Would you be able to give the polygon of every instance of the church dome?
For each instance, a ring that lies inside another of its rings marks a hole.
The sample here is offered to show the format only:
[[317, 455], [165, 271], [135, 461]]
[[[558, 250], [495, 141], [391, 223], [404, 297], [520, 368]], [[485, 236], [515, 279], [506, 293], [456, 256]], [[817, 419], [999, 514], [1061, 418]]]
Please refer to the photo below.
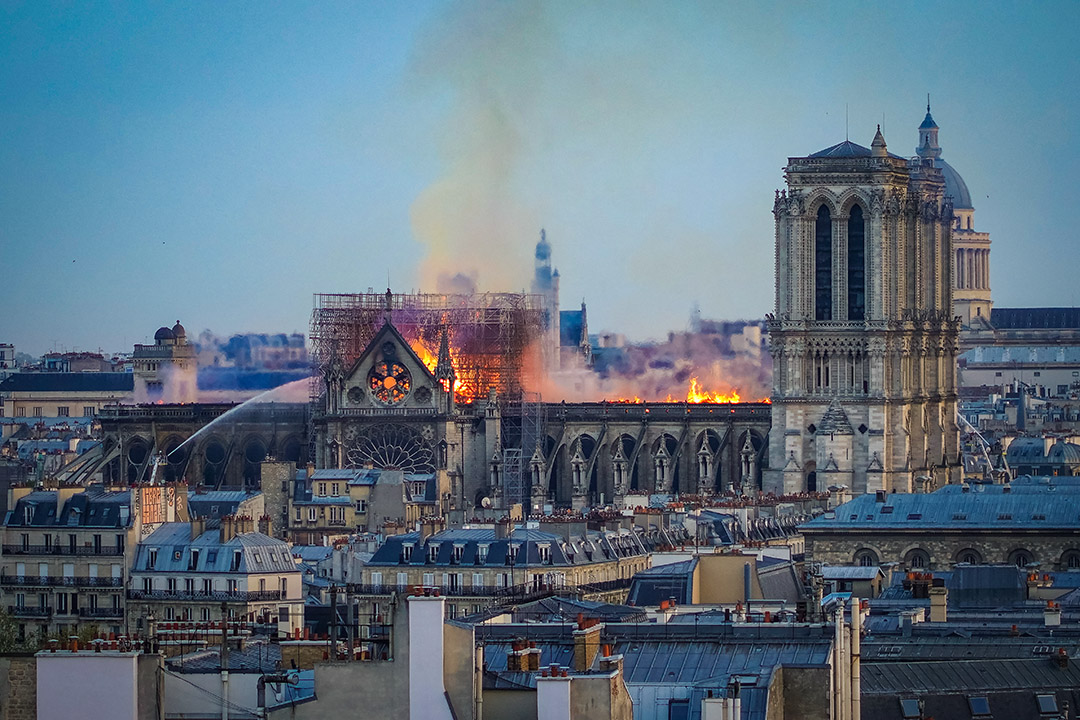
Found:
[[180, 323], [178, 319], [173, 327], [172, 332], [176, 339], [186, 338], [186, 330]]
[[973, 209], [971, 197], [965, 182], [956, 170], [944, 160], [938, 158], [934, 160], [934, 165], [941, 170], [946, 186], [946, 194], [952, 197], [953, 203], [953, 207], [957, 209]]
[[170, 340], [174, 340], [176, 336], [170, 328], [163, 326], [157, 330], [154, 337], [155, 341]]

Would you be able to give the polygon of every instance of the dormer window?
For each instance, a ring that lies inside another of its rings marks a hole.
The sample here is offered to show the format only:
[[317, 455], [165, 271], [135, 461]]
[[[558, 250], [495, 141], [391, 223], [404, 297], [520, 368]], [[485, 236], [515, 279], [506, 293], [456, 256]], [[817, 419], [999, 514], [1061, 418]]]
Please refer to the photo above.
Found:
[[234, 572], [238, 571], [240, 568], [242, 556], [242, 551], [238, 550], [234, 550], [233, 557], [230, 571]]
[[156, 567], [157, 555], [158, 552], [156, 548], [150, 548], [148, 555], [148, 568], [153, 569]]
[[24, 520], [25, 524], [31, 524], [33, 516], [33, 506], [29, 505], [24, 506]]
[[197, 570], [200, 552], [199, 548], [198, 550], [193, 548], [190, 553], [189, 570]]
[[428, 546], [428, 558], [429, 562], [435, 562], [437, 558], [440, 544], [436, 543], [433, 543]]
[[410, 562], [414, 546], [413, 544], [409, 543], [402, 545], [402, 558], [405, 563]]
[[323, 496], [327, 495], [326, 494], [326, 483], [322, 482], [324, 483], [319, 483], [318, 488], [318, 495]]
[[331, 493], [334, 497], [339, 495], [339, 483], [332, 483], [331, 488]]
[[538, 551], [541, 563], [546, 564], [551, 564], [552, 560], [551, 547], [549, 544], [538, 545]]
[[464, 553], [465, 547], [462, 545], [454, 545], [453, 549], [452, 558], [452, 563], [459, 564], [461, 561]]
[[477, 563], [482, 564], [486, 562], [487, 557], [489, 548], [489, 544], [479, 544], [477, 550]]

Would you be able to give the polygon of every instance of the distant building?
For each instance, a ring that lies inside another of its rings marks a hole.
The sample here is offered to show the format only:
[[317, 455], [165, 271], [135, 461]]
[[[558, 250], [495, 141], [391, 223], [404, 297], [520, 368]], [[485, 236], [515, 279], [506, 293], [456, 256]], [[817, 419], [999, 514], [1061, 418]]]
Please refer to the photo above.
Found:
[[14, 373], [0, 381], [0, 416], [31, 419], [49, 417], [95, 417], [107, 405], [127, 401], [131, 398], [134, 382], [132, 374], [107, 372], [69, 373], [36, 373]]
[[154, 402], [161, 401], [173, 403], [195, 402], [197, 398], [197, 363], [194, 346], [188, 343], [185, 329], [178, 320], [172, 328], [162, 326], [155, 334], [155, 343], [151, 345], [135, 344], [132, 358], [134, 371], [136, 402]]

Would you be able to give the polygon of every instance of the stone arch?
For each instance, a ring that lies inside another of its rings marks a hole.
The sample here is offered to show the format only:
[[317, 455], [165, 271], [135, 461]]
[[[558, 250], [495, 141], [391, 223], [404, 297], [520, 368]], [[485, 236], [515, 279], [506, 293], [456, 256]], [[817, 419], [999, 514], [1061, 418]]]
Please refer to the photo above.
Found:
[[1037, 562], [1035, 554], [1031, 551], [1024, 547], [1015, 548], [1009, 552], [1008, 559], [1009, 564], [1022, 568]]
[[837, 215], [843, 217], [849, 216], [854, 205], [860, 205], [864, 213], [869, 216], [872, 201], [868, 194], [863, 191], [862, 188], [853, 187], [847, 189], [836, 199]]
[[226, 474], [226, 468], [229, 455], [229, 443], [219, 435], [210, 435], [201, 444], [198, 455], [203, 461], [202, 475], [204, 485], [216, 487], [224, 481]]
[[242, 477], [245, 486], [256, 488], [261, 486], [261, 463], [267, 458], [269, 450], [269, 443], [261, 436], [257, 434], [250, 434], [243, 438], [239, 446], [242, 459]]
[[1063, 552], [1059, 560], [1059, 570], [1068, 571], [1073, 571], [1080, 570], [1080, 549], [1074, 548], [1070, 548]]
[[840, 199], [835, 193], [828, 189], [819, 187], [812, 190], [807, 195], [803, 206], [806, 212], [806, 217], [812, 219], [816, 217], [821, 206], [824, 205], [829, 211], [831, 215], [835, 215], [839, 214], [840, 204]]
[[129, 485], [138, 482], [142, 473], [149, 462], [152, 451], [152, 443], [149, 439], [136, 435], [127, 440], [123, 446], [123, 456], [124, 476]]
[[879, 566], [881, 563], [881, 555], [877, 550], [870, 547], [862, 546], [853, 555], [853, 564], [860, 566]]
[[175, 482], [183, 480], [191, 453], [191, 444], [185, 444], [186, 438], [177, 434], [170, 434], [162, 440], [161, 447], [165, 460], [164, 466], [160, 468], [161, 478], [166, 482]]
[[305, 441], [298, 435], [287, 435], [276, 443], [276, 455], [278, 461], [290, 462], [294, 463], [296, 467], [300, 467], [305, 463], [307, 450]]
[[959, 550], [954, 554], [953, 563], [964, 563], [974, 565], [984, 564], [983, 555], [978, 549], [971, 547], [966, 547]]
[[915, 546], [908, 549], [904, 554], [902, 560], [906, 570], [920, 571], [930, 570], [932, 559], [929, 552], [920, 546]]

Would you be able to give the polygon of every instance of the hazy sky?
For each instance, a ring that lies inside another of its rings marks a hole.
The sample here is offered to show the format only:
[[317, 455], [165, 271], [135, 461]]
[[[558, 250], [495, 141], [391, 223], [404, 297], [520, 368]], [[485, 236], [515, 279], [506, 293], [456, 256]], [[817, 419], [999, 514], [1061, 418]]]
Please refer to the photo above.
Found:
[[0, 4], [0, 339], [34, 355], [53, 348], [127, 351], [179, 317], [190, 332], [306, 331], [313, 293], [385, 290], [433, 289], [439, 272], [475, 273], [481, 288], [526, 289], [539, 228], [545, 227], [562, 277], [563, 307], [588, 300], [590, 327], [646, 339], [684, 326], [695, 301], [705, 317], [759, 317], [772, 309], [774, 196], [787, 156], [807, 154], [845, 139], [845, 106], [852, 140], [868, 146], [881, 119], [890, 152], [912, 156], [929, 91], [945, 157], [966, 179], [976, 207], [976, 229], [991, 232], [993, 297], [999, 305], [1079, 305], [1075, 250], [1080, 204], [1067, 196], [1078, 157], [1080, 55], [1074, 45], [1080, 2], [1001, 3], [527, 2], [516, 3], [322, 2], [47, 3], [32, 1]]

